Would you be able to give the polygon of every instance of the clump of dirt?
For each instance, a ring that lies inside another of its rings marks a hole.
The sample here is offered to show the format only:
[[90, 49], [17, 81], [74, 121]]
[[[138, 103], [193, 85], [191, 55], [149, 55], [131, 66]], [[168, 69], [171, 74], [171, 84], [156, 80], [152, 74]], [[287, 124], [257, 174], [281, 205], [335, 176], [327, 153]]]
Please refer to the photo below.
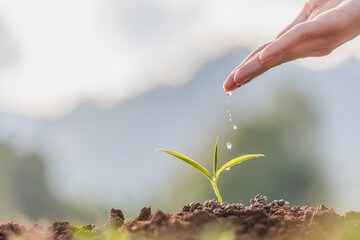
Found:
[[121, 227], [123, 224], [125, 220], [125, 218], [123, 212], [121, 210], [112, 208], [110, 212], [110, 219], [108, 220], [107, 225], [112, 227], [113, 228]]
[[125, 234], [132, 239], [198, 239], [204, 231], [214, 228], [230, 231], [234, 234], [235, 239], [306, 239], [357, 239], [360, 235], [360, 213], [350, 212], [343, 216], [336, 214], [334, 210], [322, 205], [315, 208], [306, 206], [292, 206], [285, 200], [276, 200], [268, 204], [266, 196], [258, 195], [250, 200], [250, 206], [245, 206], [241, 204], [234, 204], [220, 203], [215, 200], [209, 200], [203, 203], [194, 202], [183, 207], [182, 211], [176, 214], [170, 214], [157, 210], [152, 214], [151, 207], [141, 209], [139, 216], [126, 222], [122, 210], [111, 209], [110, 218], [105, 226], [98, 228], [92, 224], [76, 227], [65, 221], [54, 222], [46, 231], [38, 224], [29, 229], [12, 222], [0, 224], [0, 240], [10, 239], [14, 236], [19, 236], [27, 240], [44, 240], [53, 239], [58, 240], [87, 239], [104, 239], [104, 235], [112, 231]]

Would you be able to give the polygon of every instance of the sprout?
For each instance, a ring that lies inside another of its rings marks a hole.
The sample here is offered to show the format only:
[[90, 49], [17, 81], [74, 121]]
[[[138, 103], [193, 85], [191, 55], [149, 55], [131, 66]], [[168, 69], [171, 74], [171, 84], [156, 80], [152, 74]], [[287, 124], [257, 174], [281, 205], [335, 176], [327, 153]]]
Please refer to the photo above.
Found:
[[185, 162], [193, 167], [203, 174], [210, 182], [214, 190], [219, 202], [222, 203], [222, 199], [219, 191], [217, 186], [217, 182], [219, 178], [220, 173], [224, 171], [224, 170], [228, 170], [233, 166], [242, 162], [253, 158], [256, 157], [264, 156], [263, 154], [259, 154], [245, 155], [235, 158], [231, 160], [225, 164], [218, 170], [217, 169], [218, 157], [217, 159], [218, 143], [218, 136], [217, 138], [214, 152], [213, 163], [213, 176], [210, 175], [209, 171], [199, 164], [185, 155], [179, 153], [166, 150], [158, 149], [157, 150], [157, 151], [161, 151], [169, 154]]

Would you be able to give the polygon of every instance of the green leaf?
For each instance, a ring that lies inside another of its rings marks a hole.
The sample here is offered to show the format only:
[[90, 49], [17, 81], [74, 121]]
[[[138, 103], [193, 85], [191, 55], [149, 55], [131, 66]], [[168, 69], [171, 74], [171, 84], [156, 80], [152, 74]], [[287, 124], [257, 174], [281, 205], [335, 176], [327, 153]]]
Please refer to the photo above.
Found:
[[214, 152], [213, 165], [213, 176], [217, 175], [216, 174], [217, 166], [218, 158], [217, 160], [218, 145], [218, 135], [217, 138]]
[[204, 175], [211, 181], [212, 181], [212, 179], [210, 173], [202, 166], [193, 160], [186, 156], [179, 153], [166, 150], [161, 149], [157, 149], [157, 151], [161, 151], [169, 154], [183, 161], [192, 166], [199, 171]]
[[248, 160], [255, 157], [265, 156], [262, 154], [255, 154], [251, 155], [244, 155], [240, 157], [234, 158], [236, 159], [231, 160], [225, 164], [217, 171], [216, 176], [218, 177], [220, 173], [229, 168], [244, 161]]

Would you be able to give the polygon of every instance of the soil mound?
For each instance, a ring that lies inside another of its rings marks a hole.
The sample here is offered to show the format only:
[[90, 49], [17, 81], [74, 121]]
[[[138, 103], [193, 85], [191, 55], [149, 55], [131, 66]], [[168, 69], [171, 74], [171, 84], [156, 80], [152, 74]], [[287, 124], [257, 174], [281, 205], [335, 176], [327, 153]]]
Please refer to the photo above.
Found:
[[72, 225], [68, 222], [64, 221], [55, 222], [45, 231], [41, 225], [35, 225], [29, 229], [12, 222], [0, 224], [0, 240], [9, 240], [17, 236], [25, 240], [46, 240], [51, 239], [58, 240], [87, 239], [182, 239], [190, 240], [201, 239], [219, 239], [226, 234], [225, 239], [255, 240], [262, 239], [360, 239], [360, 212], [349, 212], [344, 216], [335, 213], [334, 209], [329, 209], [323, 205], [317, 207], [299, 206], [290, 206], [289, 202], [282, 200], [276, 200], [267, 204], [267, 197], [259, 195], [250, 200], [251, 205], [234, 204], [220, 203], [215, 200], [209, 200], [203, 203], [193, 202], [183, 207], [182, 211], [176, 214], [165, 213], [159, 210], [152, 213], [150, 207], [144, 207], [140, 212], [139, 216], [126, 222], [122, 211], [117, 209], [111, 209], [110, 218], [105, 226], [99, 228], [91, 224], [78, 227]]

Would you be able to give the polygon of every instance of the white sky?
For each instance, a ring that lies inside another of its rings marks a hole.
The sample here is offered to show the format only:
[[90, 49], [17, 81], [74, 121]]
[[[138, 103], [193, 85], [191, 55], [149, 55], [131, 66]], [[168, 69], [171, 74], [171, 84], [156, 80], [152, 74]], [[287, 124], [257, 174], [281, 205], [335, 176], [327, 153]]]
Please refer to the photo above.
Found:
[[[41, 117], [56, 117], [68, 111], [83, 99], [95, 99], [106, 104], [135, 95], [163, 84], [180, 84], [188, 80], [197, 67], [209, 58], [217, 55], [229, 48], [244, 46], [252, 48], [272, 38], [296, 16], [305, 1], [299, 0], [232, 0], [226, 1], [214, 0], [184, 1], [156, 0], [130, 0], [74, 1], [66, 0], [60, 1], [38, 0], [31, 1], [11, 0], [0, 0], [0, 111], [8, 111]], [[304, 63], [313, 67], [320, 68], [331, 66], [349, 56], [360, 56], [360, 41], [357, 39], [323, 61], [305, 61]]]

